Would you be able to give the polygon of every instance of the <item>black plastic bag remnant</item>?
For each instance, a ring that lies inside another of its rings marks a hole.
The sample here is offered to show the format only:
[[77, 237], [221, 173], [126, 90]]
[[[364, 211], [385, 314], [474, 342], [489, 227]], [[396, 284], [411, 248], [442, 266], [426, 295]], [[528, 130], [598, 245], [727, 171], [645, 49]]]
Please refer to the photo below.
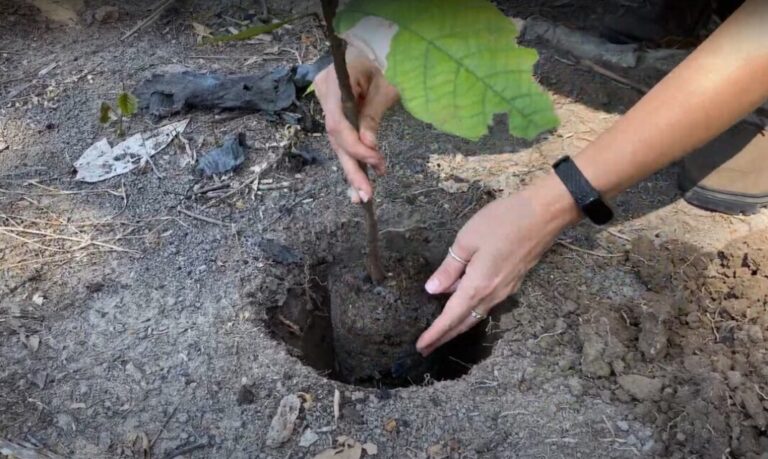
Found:
[[246, 138], [244, 133], [238, 133], [228, 137], [221, 146], [210, 151], [200, 158], [196, 169], [201, 172], [206, 176], [228, 172], [234, 169], [244, 162], [247, 149]]
[[325, 159], [321, 152], [317, 149], [306, 147], [298, 147], [290, 151], [290, 157], [296, 159], [301, 162], [301, 166], [305, 166], [319, 164], [324, 164]]
[[134, 93], [139, 100], [139, 108], [158, 118], [167, 117], [191, 108], [237, 109], [257, 111], [276, 112], [289, 107], [296, 98], [296, 88], [293, 82], [293, 72], [287, 68], [278, 68], [269, 72], [257, 75], [228, 75], [210, 74], [187, 71], [155, 75], [141, 83], [135, 88]]
[[283, 264], [296, 264], [302, 262], [302, 256], [289, 247], [273, 239], [267, 238], [262, 238], [257, 243], [257, 245], [265, 257], [275, 262]]
[[333, 63], [333, 61], [331, 53], [326, 53], [312, 63], [302, 64], [295, 67], [295, 71], [294, 82], [297, 88], [301, 89], [309, 87], [318, 73]]

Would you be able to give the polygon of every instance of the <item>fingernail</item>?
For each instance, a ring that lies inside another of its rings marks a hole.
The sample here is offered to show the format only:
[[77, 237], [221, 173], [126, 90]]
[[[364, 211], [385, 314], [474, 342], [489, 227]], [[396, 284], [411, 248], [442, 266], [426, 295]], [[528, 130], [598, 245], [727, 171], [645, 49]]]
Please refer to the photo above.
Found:
[[347, 194], [350, 199], [351, 202], [357, 204], [360, 202], [360, 198], [359, 193], [353, 188], [351, 187], [347, 189]]
[[367, 203], [369, 199], [369, 194], [364, 191], [360, 190], [359, 189], [358, 194], [362, 202]]
[[431, 294], [435, 294], [438, 293], [440, 286], [439, 280], [436, 278], [433, 278], [429, 279], [425, 286], [426, 291]]

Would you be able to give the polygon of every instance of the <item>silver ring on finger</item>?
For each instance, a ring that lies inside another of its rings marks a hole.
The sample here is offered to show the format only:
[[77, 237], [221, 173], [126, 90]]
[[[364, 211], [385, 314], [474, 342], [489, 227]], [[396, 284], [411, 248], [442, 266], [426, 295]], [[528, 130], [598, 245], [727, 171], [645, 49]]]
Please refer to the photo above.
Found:
[[455, 253], [452, 247], [449, 247], [448, 252], [450, 257], [454, 259], [456, 261], [466, 266], [469, 262], [465, 260], [459, 256]]
[[487, 318], [487, 315], [477, 311], [478, 310], [472, 309], [470, 314], [472, 318], [478, 321], [481, 321]]

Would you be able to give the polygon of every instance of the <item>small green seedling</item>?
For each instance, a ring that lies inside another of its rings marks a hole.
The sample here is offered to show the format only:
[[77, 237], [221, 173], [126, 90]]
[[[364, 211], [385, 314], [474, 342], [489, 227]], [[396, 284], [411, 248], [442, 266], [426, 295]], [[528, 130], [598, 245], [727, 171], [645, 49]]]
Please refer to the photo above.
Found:
[[138, 106], [137, 98], [133, 94], [123, 91], [117, 95], [114, 108], [110, 103], [105, 101], [101, 103], [99, 119], [101, 124], [107, 124], [112, 120], [113, 114], [117, 122], [116, 134], [120, 137], [125, 136], [124, 125], [124, 118], [129, 118], [137, 112]]

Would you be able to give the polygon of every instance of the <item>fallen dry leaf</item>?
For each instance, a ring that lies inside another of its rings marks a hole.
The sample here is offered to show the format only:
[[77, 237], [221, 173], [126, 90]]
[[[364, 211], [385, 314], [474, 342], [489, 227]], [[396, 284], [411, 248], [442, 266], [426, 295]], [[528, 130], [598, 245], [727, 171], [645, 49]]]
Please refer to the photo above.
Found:
[[442, 443], [430, 446], [427, 450], [427, 454], [430, 459], [444, 459], [448, 457], [449, 453]]
[[36, 292], [33, 296], [32, 301], [37, 305], [41, 307], [45, 300], [45, 298], [41, 292]]
[[212, 30], [208, 27], [202, 24], [192, 21], [191, 24], [193, 28], [194, 33], [198, 36], [198, 42], [204, 37], [212, 37]]
[[385, 431], [386, 431], [390, 433], [394, 432], [397, 428], [397, 422], [395, 419], [391, 419], [387, 421], [386, 422], [384, 426]]
[[27, 2], [36, 6], [45, 17], [53, 21], [63, 23], [69, 25], [74, 25], [78, 23], [79, 17], [79, 13], [83, 8], [83, 0], [27, 0]]
[[315, 456], [313, 459], [360, 459], [362, 455], [363, 447], [362, 445], [353, 439], [347, 436], [341, 436], [337, 438], [337, 446], [334, 448], [328, 449]]
[[276, 413], [270, 425], [267, 435], [266, 444], [270, 447], [277, 447], [288, 440], [291, 436], [293, 432], [295, 422], [299, 414], [301, 405], [301, 399], [294, 394], [283, 397]]
[[502, 190], [506, 193], [510, 193], [520, 188], [532, 178], [546, 170], [536, 149], [532, 148], [520, 152], [473, 156], [465, 156], [461, 154], [449, 155], [431, 155], [428, 161], [428, 167], [439, 175], [439, 187], [451, 193], [466, 192], [472, 183], [479, 183], [485, 188], [493, 190]]
[[105, 137], [89, 147], [74, 164], [77, 171], [75, 180], [93, 183], [126, 173], [146, 163], [151, 161], [151, 157], [163, 149], [179, 134], [184, 131], [190, 119], [187, 119], [166, 125], [151, 131], [136, 134], [112, 147]]
[[309, 410], [310, 409], [314, 406], [315, 400], [315, 399], [314, 395], [309, 393], [300, 392], [297, 394], [303, 401], [302, 407], [303, 406], [305, 410]]

